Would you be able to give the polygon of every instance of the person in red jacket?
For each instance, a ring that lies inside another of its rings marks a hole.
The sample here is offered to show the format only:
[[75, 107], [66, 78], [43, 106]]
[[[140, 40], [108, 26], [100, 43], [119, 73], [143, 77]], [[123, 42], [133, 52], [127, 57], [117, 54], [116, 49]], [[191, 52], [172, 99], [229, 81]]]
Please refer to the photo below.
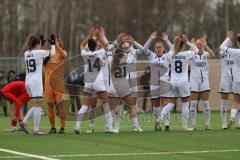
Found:
[[16, 129], [17, 123], [17, 119], [20, 123], [22, 120], [22, 116], [20, 111], [21, 109], [21, 105], [28, 102], [30, 99], [30, 98], [26, 90], [25, 83], [26, 82], [18, 81], [14, 81], [5, 86], [0, 92], [0, 100], [3, 98], [13, 103], [14, 104], [13, 117], [11, 121], [11, 127], [7, 130], [5, 131], [14, 131], [18, 130]]

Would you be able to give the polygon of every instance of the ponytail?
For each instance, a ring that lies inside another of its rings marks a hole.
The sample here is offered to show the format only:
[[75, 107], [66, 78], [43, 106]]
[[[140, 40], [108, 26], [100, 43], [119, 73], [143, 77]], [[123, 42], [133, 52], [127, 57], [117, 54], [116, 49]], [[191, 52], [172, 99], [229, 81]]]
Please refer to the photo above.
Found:
[[183, 40], [182, 35], [178, 36], [176, 36], [174, 40], [174, 55], [175, 57], [177, 53], [183, 51], [185, 47], [185, 42]]

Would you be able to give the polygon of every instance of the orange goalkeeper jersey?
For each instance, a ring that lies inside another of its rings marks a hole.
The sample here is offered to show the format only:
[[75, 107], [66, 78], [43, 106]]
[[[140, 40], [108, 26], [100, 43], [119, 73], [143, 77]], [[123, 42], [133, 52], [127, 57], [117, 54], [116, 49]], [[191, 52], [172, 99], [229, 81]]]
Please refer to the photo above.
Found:
[[64, 84], [64, 62], [66, 58], [60, 54], [60, 50], [58, 49], [56, 49], [56, 54], [52, 55], [50, 60], [46, 63], [45, 68], [45, 85], [48, 85], [53, 82], [62, 83]]

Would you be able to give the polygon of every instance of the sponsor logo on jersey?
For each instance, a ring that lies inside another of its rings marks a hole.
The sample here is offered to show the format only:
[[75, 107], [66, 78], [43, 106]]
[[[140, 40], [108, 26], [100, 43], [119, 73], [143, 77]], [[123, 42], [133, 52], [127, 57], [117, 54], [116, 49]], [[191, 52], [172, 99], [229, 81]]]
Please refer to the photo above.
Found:
[[225, 63], [226, 61], [226, 65], [234, 65], [234, 60], [226, 60]]
[[203, 67], [207, 66], [207, 63], [205, 62], [195, 62], [195, 66], [198, 67]]

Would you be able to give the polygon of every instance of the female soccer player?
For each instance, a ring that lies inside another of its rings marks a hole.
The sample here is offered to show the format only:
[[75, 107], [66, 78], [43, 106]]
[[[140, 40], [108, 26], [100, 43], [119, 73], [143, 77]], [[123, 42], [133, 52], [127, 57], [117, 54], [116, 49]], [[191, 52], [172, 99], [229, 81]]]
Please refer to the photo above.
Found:
[[[233, 68], [235, 61], [234, 57], [230, 54], [228, 54], [222, 50], [221, 49], [219, 53], [221, 57], [221, 79], [219, 92], [221, 95], [221, 104], [220, 108], [222, 121], [222, 127], [223, 129], [227, 129], [226, 117], [227, 113], [228, 101], [229, 94], [232, 94], [233, 92]], [[229, 42], [228, 46], [229, 48], [233, 45]], [[233, 111], [235, 110], [234, 108]]]
[[[231, 114], [230, 119], [228, 123], [228, 127], [229, 129], [232, 125], [236, 117], [236, 115], [238, 111], [240, 108], [240, 71], [239, 73], [240, 67], [240, 49], [229, 48], [230, 42], [231, 44], [231, 40], [233, 37], [233, 33], [231, 32], [227, 32], [227, 37], [223, 43], [222, 43], [220, 47], [221, 51], [222, 51], [228, 55], [231, 55], [234, 59], [235, 60], [233, 65], [232, 72], [233, 84], [232, 89], [234, 97], [234, 105], [232, 111], [231, 109]], [[238, 45], [239, 47], [239, 43], [238, 41]]]
[[[155, 51], [153, 52], [149, 50], [150, 45], [153, 40], [157, 39], [157, 33], [156, 31], [151, 34], [151, 35], [149, 39], [144, 46], [144, 52], [147, 57], [148, 55], [149, 63], [150, 61], [151, 73], [150, 82], [151, 86], [150, 87], [151, 95], [151, 99], [153, 106], [153, 111], [155, 118], [155, 130], [160, 132], [161, 128], [161, 127], [159, 123], [158, 124], [158, 119], [160, 115], [162, 107], [167, 103], [168, 99], [167, 100], [168, 95], [166, 94], [170, 91], [165, 89], [170, 87], [167, 87], [169, 83], [169, 63], [167, 60], [166, 55], [166, 51], [164, 45], [159, 41], [155, 43]], [[172, 45], [168, 39], [168, 35], [165, 33], [162, 34], [162, 39], [166, 42], [169, 48], [171, 49], [173, 45]], [[165, 130], [168, 131], [170, 130], [169, 125], [170, 114], [169, 112], [165, 121]], [[163, 75], [160, 75], [161, 70], [165, 70]]]
[[203, 110], [205, 121], [205, 127], [206, 131], [211, 129], [210, 124], [210, 114], [209, 97], [210, 89], [209, 85], [208, 72], [208, 58], [212, 58], [216, 56], [214, 55], [213, 51], [208, 47], [206, 40], [202, 38], [201, 38], [196, 41], [196, 45], [199, 50], [190, 61], [191, 69], [190, 77], [191, 95], [190, 112], [191, 120], [191, 124], [194, 129], [196, 129], [196, 125], [197, 109], [198, 100], [201, 99], [203, 104]]
[[[59, 111], [59, 115], [60, 119], [61, 127], [58, 133], [60, 134], [64, 134], [65, 133], [65, 129], [66, 113], [64, 102], [66, 101], [64, 79], [64, 62], [67, 57], [67, 53], [63, 48], [63, 44], [59, 36], [51, 35], [50, 40], [54, 39], [56, 43], [53, 45], [51, 47], [55, 53], [51, 58], [45, 65], [45, 71], [44, 92], [44, 96], [46, 101], [48, 105], [48, 116], [51, 128], [49, 132], [49, 134], [56, 134], [57, 132], [55, 124], [55, 108], [57, 107]], [[56, 88], [60, 88], [61, 92], [56, 90]]]
[[[73, 131], [77, 134], [80, 134], [80, 131], [81, 123], [85, 113], [92, 107], [92, 103], [93, 101], [92, 96], [94, 92], [96, 92], [98, 97], [102, 102], [104, 113], [105, 119], [107, 124], [107, 128], [106, 132], [112, 133], [116, 133], [115, 132], [112, 128], [112, 117], [109, 104], [108, 101], [108, 97], [104, 80], [103, 69], [103, 65], [105, 61], [104, 61], [106, 57], [106, 50], [108, 47], [108, 45], [104, 39], [105, 35], [104, 31], [103, 30], [99, 31], [99, 33], [98, 37], [104, 45], [104, 49], [96, 50], [97, 48], [97, 41], [93, 38], [94, 30], [95, 29], [91, 29], [90, 33], [86, 39], [82, 42], [80, 46], [81, 52], [81, 56], [83, 57], [85, 66], [85, 72], [84, 76], [85, 80], [85, 85], [83, 91], [84, 101], [82, 106], [78, 113], [77, 121], [75, 130]], [[85, 45], [88, 45], [89, 51], [85, 50]]]
[[[41, 41], [38, 37], [34, 36], [31, 36], [28, 41], [28, 49], [24, 54], [26, 70], [26, 78], [25, 83], [27, 91], [29, 95], [33, 102], [34, 107], [29, 110], [22, 123], [20, 123], [21, 128], [26, 132], [24, 133], [28, 133], [27, 128], [27, 121], [33, 114], [34, 116], [34, 129], [33, 134], [36, 135], [41, 135], [46, 134], [39, 130], [39, 128], [41, 117], [41, 110], [43, 98], [43, 88], [42, 73], [43, 63], [44, 59], [50, 56], [50, 53], [46, 51], [42, 50], [40, 50], [41, 46]], [[50, 43], [55, 44], [55, 40]]]
[[[131, 52], [132, 46], [133, 46], [133, 42], [135, 43], [132, 37], [128, 35], [123, 35], [119, 43], [119, 48], [117, 49], [113, 52], [113, 59], [111, 65], [111, 81], [112, 87], [110, 87], [109, 96], [110, 98], [111, 96], [111, 106], [113, 107], [117, 106], [119, 107], [120, 103], [118, 97], [128, 105], [130, 109], [131, 118], [133, 126], [133, 131], [136, 132], [141, 132], [143, 131], [140, 126], [138, 120], [137, 114], [136, 113], [136, 109], [135, 102], [130, 89], [128, 80], [126, 79], [127, 73], [128, 70], [131, 63], [132, 56], [136, 56], [134, 55], [137, 54], [138, 50]], [[128, 54], [132, 54], [131, 56]], [[117, 110], [120, 108], [115, 109]]]
[[23, 118], [20, 109], [21, 111], [21, 105], [28, 102], [30, 99], [30, 98], [26, 90], [25, 83], [21, 81], [14, 81], [5, 86], [0, 92], [0, 101], [2, 97], [7, 100], [8, 100], [14, 104], [14, 110], [13, 116], [11, 122], [11, 127], [5, 131], [7, 131], [12, 132], [17, 130], [17, 120], [21, 123]]
[[[174, 49], [167, 53], [167, 58], [171, 65], [171, 78], [170, 82], [172, 86], [171, 96], [175, 98], [170, 99], [169, 102], [163, 109], [159, 120], [161, 121], [165, 119], [167, 115], [173, 108], [176, 103], [178, 97], [180, 97], [182, 102], [182, 126], [183, 130], [188, 131], [192, 131], [193, 129], [188, 127], [187, 123], [188, 119], [189, 111], [190, 87], [190, 85], [188, 81], [188, 67], [190, 59], [194, 57], [195, 54], [199, 52], [198, 48], [188, 41], [188, 37], [185, 35], [179, 35], [181, 36], [176, 36], [174, 39]], [[193, 50], [191, 51], [186, 51], [186, 50], [187, 45], [188, 46]]]

